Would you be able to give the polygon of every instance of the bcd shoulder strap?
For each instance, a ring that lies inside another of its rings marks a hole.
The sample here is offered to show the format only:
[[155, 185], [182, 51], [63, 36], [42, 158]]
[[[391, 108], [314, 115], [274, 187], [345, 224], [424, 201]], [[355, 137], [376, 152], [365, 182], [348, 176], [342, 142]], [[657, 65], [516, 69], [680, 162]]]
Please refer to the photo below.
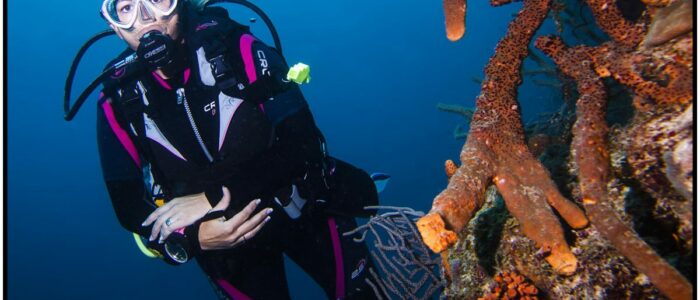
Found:
[[254, 63], [252, 51], [253, 43], [258, 40], [251, 33], [248, 27], [229, 19], [225, 10], [221, 13], [218, 8], [210, 8], [200, 15], [195, 16], [189, 32], [189, 45], [195, 52], [200, 47], [204, 49], [205, 55], [212, 68], [212, 74], [215, 79], [217, 88], [228, 95], [248, 101], [263, 102], [283, 89], [280, 85], [275, 83], [272, 77], [258, 78]]

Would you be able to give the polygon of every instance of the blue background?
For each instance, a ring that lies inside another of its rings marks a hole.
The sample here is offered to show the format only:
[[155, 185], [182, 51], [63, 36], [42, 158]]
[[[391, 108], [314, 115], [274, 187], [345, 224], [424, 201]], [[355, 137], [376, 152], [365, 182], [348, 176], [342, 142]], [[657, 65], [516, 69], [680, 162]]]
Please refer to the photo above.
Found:
[[[13, 0], [8, 2], [8, 104], [7, 109], [8, 149], [7, 284], [10, 299], [143, 299], [147, 298], [180, 299], [215, 298], [211, 288], [194, 262], [176, 268], [145, 257], [137, 249], [130, 234], [118, 225], [102, 180], [96, 146], [94, 94], [72, 123], [63, 121], [62, 101], [65, 76], [75, 53], [85, 40], [108, 27], [98, 15], [100, 1], [27, 1]], [[255, 1], [274, 21], [281, 37], [287, 59], [292, 64], [300, 60], [312, 66], [312, 82], [303, 88], [319, 126], [325, 134], [332, 154], [369, 171], [382, 171], [393, 175], [391, 182], [381, 197], [382, 204], [408, 206], [424, 211], [429, 210], [433, 197], [446, 186], [443, 164], [446, 159], [457, 160], [463, 141], [453, 139], [454, 127], [464, 122], [462, 117], [436, 110], [439, 102], [472, 106], [480, 88], [471, 78], [483, 78], [483, 69], [512, 17], [523, 3], [493, 8], [485, 1], [470, 1], [467, 14], [467, 35], [456, 44], [446, 40], [441, 1], [385, 0], [325, 1], [307, 0], [303, 1]], [[99, 43], [85, 56], [77, 75], [74, 90], [74, 98], [124, 46], [115, 36]], [[526, 80], [519, 93], [526, 120], [545, 110], [552, 110], [561, 105], [552, 91], [534, 86]], [[321, 291], [294, 266], [290, 264], [290, 288], [294, 299], [322, 298]], [[264, 40], [271, 41], [260, 18], [252, 28]], [[233, 7], [243, 23], [255, 14]], [[543, 30], [551, 31], [552, 25], [549, 20]]]

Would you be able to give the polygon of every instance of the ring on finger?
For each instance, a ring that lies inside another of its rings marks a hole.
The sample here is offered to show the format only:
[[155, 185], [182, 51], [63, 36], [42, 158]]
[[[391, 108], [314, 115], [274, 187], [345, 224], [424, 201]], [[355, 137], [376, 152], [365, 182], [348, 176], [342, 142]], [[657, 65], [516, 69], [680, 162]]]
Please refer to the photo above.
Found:
[[165, 224], [166, 226], [170, 226], [172, 223], [172, 222], [171, 218], [167, 218], [169, 219], [166, 219]]

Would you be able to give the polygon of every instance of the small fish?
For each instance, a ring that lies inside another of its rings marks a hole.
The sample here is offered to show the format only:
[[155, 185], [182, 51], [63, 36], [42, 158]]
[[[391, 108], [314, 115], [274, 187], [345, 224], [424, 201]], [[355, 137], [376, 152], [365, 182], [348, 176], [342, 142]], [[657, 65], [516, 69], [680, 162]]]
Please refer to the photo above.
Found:
[[547, 147], [553, 143], [553, 138], [548, 135], [539, 133], [541, 134], [536, 134], [528, 137], [527, 142], [528, 148], [533, 155], [533, 156], [537, 157], [545, 151]]
[[258, 20], [256, 18], [252, 17], [249, 19], [250, 24], [251, 23], [254, 23]]
[[374, 183], [377, 191], [377, 193], [381, 193], [385, 188], [389, 181], [391, 177], [390, 175], [383, 173], [372, 173], [370, 176]]

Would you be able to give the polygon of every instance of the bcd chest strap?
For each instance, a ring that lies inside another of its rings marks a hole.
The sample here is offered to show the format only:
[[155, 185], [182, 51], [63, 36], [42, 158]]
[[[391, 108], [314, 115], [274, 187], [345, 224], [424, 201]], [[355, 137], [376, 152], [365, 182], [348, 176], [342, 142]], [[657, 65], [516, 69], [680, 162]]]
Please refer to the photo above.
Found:
[[157, 118], [157, 113], [143, 104], [143, 95], [146, 91], [139, 81], [133, 81], [116, 90], [116, 94], [112, 100], [117, 112], [115, 115], [125, 127], [139, 154], [146, 163], [142, 165], [144, 177], [148, 171], [152, 174], [154, 181], [158, 183], [165, 198], [168, 199], [172, 198], [171, 191], [166, 179], [163, 175], [158, 167], [146, 138], [146, 131], [144, 119], [144, 113], [148, 114], [150, 118]]

